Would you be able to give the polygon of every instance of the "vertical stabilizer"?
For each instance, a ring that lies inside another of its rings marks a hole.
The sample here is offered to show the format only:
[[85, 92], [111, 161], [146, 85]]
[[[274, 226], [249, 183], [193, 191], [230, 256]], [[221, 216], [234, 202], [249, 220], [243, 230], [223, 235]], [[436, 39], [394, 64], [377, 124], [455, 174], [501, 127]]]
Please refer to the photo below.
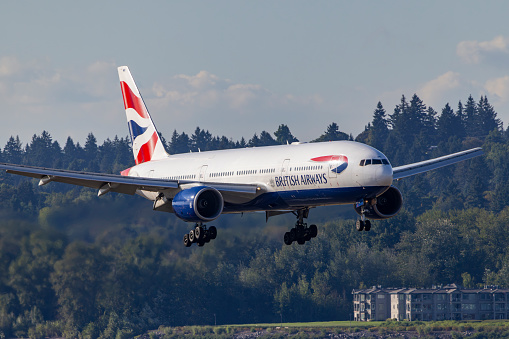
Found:
[[149, 161], [162, 159], [168, 157], [157, 131], [139, 91], [127, 66], [120, 66], [118, 70], [120, 82], [124, 103], [130, 135], [131, 137], [133, 153], [136, 164], [140, 164]]

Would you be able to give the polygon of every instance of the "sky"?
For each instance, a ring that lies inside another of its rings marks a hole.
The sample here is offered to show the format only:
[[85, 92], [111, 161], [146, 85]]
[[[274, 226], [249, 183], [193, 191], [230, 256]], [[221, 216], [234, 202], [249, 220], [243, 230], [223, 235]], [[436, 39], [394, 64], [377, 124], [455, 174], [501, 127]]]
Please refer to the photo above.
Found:
[[301, 142], [318, 138], [333, 121], [342, 131], [355, 136], [363, 131], [380, 100], [389, 115], [404, 94], [409, 100], [414, 93], [439, 113], [448, 101], [454, 109], [471, 94], [477, 102], [481, 95], [486, 95], [506, 127], [509, 122], [509, 26], [507, 22], [509, 1], [402, 1], [220, 1], [26, 1], [4, 1], [0, 15], [0, 116], [0, 146], [4, 146], [9, 137], [18, 135], [24, 144], [29, 143], [33, 135], [46, 131], [63, 146], [68, 136], [83, 144], [91, 131], [101, 143], [105, 139], [129, 135], [116, 68], [125, 65], [129, 67], [159, 131], [168, 139], [175, 130], [191, 135], [197, 127], [238, 140], [242, 137], [248, 139], [264, 130], [272, 133], [284, 123]]

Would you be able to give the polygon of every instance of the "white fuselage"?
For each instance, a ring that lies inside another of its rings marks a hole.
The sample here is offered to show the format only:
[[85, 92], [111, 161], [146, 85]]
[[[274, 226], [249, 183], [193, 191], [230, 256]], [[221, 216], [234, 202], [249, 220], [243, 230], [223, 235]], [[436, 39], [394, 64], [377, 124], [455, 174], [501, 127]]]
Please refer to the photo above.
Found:
[[[130, 169], [129, 176], [133, 176], [179, 180], [183, 189], [188, 181], [192, 181], [195, 187], [197, 180], [205, 186], [210, 183], [256, 184], [263, 188], [257, 194], [233, 195], [224, 194], [225, 213], [277, 209], [293, 209], [301, 207], [354, 203], [360, 199], [374, 197], [383, 193], [392, 183], [393, 177], [392, 168], [383, 153], [367, 145], [350, 141], [333, 141], [335, 142], [309, 143], [201, 152], [172, 155], [165, 159], [143, 163]], [[140, 195], [152, 200], [156, 200], [157, 192], [138, 191]], [[361, 160], [376, 159], [373, 164], [361, 166]], [[171, 199], [179, 190], [164, 192]]]

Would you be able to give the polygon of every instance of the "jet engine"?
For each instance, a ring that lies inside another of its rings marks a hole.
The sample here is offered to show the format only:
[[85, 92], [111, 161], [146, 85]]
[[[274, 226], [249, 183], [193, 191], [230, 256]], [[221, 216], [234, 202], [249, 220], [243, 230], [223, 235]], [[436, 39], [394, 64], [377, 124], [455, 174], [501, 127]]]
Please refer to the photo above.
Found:
[[[390, 218], [397, 214], [400, 211], [403, 201], [401, 193], [396, 187], [392, 186], [381, 195], [374, 199], [369, 200], [367, 204], [364, 205], [364, 212], [365, 216], [369, 219], [378, 220]], [[361, 207], [355, 207], [356, 212], [361, 216]]]
[[205, 186], [198, 186], [186, 189], [185, 189], [176, 194], [172, 201], [172, 206], [177, 216], [185, 221], [192, 222], [198, 222], [211, 221], [217, 218], [223, 211], [224, 201], [220, 192], [214, 188]]

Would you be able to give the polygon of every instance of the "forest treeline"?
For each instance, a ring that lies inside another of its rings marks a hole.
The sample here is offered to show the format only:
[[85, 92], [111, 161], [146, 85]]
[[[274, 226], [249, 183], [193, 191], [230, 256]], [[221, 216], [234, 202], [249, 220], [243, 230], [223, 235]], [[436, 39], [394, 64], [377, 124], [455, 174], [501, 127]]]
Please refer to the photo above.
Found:
[[[356, 140], [372, 145], [386, 154], [394, 167], [482, 145], [486, 155], [459, 164], [396, 182], [404, 197], [404, 208], [395, 218], [375, 222], [370, 232], [355, 231], [350, 207], [320, 208], [311, 211], [309, 221], [323, 213], [331, 216], [319, 226], [319, 236], [304, 245], [284, 246], [283, 233], [293, 226], [294, 220], [288, 216], [273, 217], [266, 225], [264, 215], [222, 216], [212, 224], [218, 225], [218, 239], [204, 247], [183, 248], [181, 241], [189, 226], [172, 215], [151, 211], [151, 203], [138, 197], [111, 194], [98, 198], [94, 190], [55, 183], [38, 188], [36, 181], [4, 173], [0, 173], [0, 338], [62, 336], [69, 338], [126, 338], [160, 326], [270, 322], [348, 320], [352, 311], [351, 289], [374, 285], [427, 287], [455, 282], [469, 287], [491, 285], [509, 286], [509, 197], [509, 136], [493, 107], [484, 96], [477, 101], [470, 97], [453, 108], [448, 104], [438, 113], [415, 95], [408, 101], [405, 96], [389, 114], [379, 102], [364, 131], [355, 137], [342, 132], [335, 122], [313, 141]], [[82, 146], [69, 137], [63, 147], [44, 131], [24, 146], [18, 137], [11, 137], [0, 153], [0, 161], [38, 166], [115, 173], [134, 165], [128, 137], [115, 137], [100, 144], [90, 133]], [[281, 124], [273, 134], [265, 131], [235, 142], [226, 136], [218, 137], [197, 127], [192, 135], [176, 131], [164, 142], [170, 153], [283, 144], [297, 141], [286, 124]]]

